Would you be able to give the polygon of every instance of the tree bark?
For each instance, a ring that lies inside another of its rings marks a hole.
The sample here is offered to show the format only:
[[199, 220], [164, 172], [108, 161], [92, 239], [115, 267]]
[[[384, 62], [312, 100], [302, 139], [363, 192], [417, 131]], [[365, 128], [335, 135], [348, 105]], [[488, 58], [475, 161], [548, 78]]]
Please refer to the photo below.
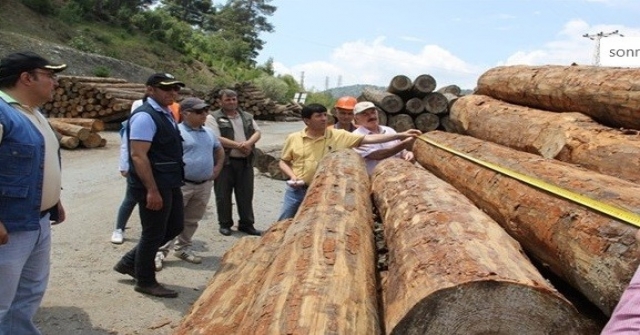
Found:
[[468, 95], [458, 99], [452, 108], [450, 116], [458, 133], [464, 134], [542, 156], [580, 165], [588, 169], [634, 182], [640, 183], [640, 140], [636, 135], [630, 136], [619, 130], [600, 125], [584, 114], [576, 113], [554, 113], [511, 104], [481, 95]]
[[509, 236], [501, 227], [454, 188], [422, 168], [403, 160], [391, 158], [379, 163], [372, 176], [372, 194], [384, 224], [385, 240], [390, 254], [385, 291], [384, 319], [386, 331], [390, 334], [449, 334], [455, 323], [456, 334], [598, 334], [595, 328], [588, 330], [588, 324], [572, 305], [551, 286], [526, 257], [518, 242]]
[[375, 268], [375, 253], [369, 179], [362, 158], [350, 149], [330, 153], [321, 161], [315, 176], [274, 260], [261, 281], [262, 286], [249, 296], [255, 300], [237, 333], [242, 334], [381, 334], [377, 308]]
[[404, 102], [399, 96], [392, 93], [376, 90], [368, 88], [365, 88], [362, 94], [365, 101], [370, 101], [384, 110], [386, 113], [393, 114], [400, 112], [404, 107]]
[[640, 129], [640, 88], [637, 84], [640, 80], [640, 70], [629, 68], [620, 68], [585, 66], [504, 66], [491, 69], [484, 73], [478, 80], [477, 94], [482, 94], [512, 103], [555, 112], [579, 112], [590, 116], [599, 122], [608, 126]]
[[[585, 207], [538, 189], [440, 149], [418, 139], [412, 149], [419, 163], [440, 178], [453, 185], [496, 221], [535, 258], [582, 293], [606, 314], [611, 313], [638, 265], [637, 248], [634, 237], [637, 228]], [[550, 160], [471, 137], [437, 131], [422, 136], [448, 147], [477, 158], [547, 182], [597, 200], [630, 210], [635, 213], [640, 212], [640, 185], [609, 176], [599, 174], [564, 163]]]
[[240, 334], [239, 328], [243, 326], [244, 320], [249, 309], [253, 308], [254, 298], [262, 282], [264, 274], [271, 265], [283, 243], [285, 234], [291, 223], [291, 219], [275, 223], [261, 238], [249, 237], [243, 238], [232, 247], [223, 257], [219, 268], [202, 294], [194, 304], [177, 329], [174, 335], [209, 334]]

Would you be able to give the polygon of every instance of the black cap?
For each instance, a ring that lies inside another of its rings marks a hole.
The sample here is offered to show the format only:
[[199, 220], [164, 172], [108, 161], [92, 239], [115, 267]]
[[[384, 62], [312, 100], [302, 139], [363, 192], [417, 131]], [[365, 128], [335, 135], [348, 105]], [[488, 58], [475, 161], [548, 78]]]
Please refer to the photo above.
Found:
[[13, 76], [20, 75], [21, 73], [30, 71], [36, 69], [44, 69], [59, 72], [65, 69], [68, 65], [64, 64], [53, 64], [44, 58], [37, 54], [32, 52], [20, 52], [16, 53], [13, 53], [6, 56], [0, 60], [0, 78], [7, 78]]
[[198, 98], [194, 97], [184, 98], [180, 103], [180, 111], [193, 110], [199, 110], [203, 109], [208, 108], [211, 106], [204, 101]]
[[146, 83], [147, 86], [155, 86], [153, 87], [162, 86], [169, 86], [178, 85], [184, 87], [186, 86], [183, 82], [179, 81], [172, 75], [168, 73], [155, 73], [149, 77]]

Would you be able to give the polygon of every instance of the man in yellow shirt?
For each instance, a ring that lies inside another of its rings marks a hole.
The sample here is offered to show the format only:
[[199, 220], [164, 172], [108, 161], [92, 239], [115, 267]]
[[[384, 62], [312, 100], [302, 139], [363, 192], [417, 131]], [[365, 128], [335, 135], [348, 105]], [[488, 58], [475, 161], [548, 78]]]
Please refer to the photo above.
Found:
[[278, 220], [282, 220], [294, 217], [314, 176], [319, 162], [325, 155], [334, 150], [357, 147], [363, 144], [381, 143], [396, 140], [402, 140], [406, 138], [419, 136], [421, 131], [413, 129], [401, 133], [391, 134], [358, 135], [339, 129], [327, 128], [327, 109], [321, 104], [309, 104], [302, 109], [301, 116], [306, 126], [303, 130], [289, 135], [285, 142], [279, 164], [280, 169], [289, 177], [287, 183], [282, 211]]

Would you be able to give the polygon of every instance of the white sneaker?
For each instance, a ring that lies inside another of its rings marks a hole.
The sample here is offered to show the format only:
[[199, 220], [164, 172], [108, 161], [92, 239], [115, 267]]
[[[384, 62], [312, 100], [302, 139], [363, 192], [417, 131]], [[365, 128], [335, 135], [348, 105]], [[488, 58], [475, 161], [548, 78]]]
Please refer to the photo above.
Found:
[[165, 257], [164, 253], [162, 251], [158, 251], [156, 254], [154, 261], [155, 267], [155, 271], [159, 271], [162, 270], [163, 266], [163, 261]]
[[195, 255], [192, 251], [188, 250], [176, 250], [175, 249], [174, 254], [176, 257], [191, 263], [196, 264], [200, 264], [202, 261], [201, 257]]
[[112, 234], [111, 239], [111, 243], [116, 244], [122, 244], [124, 240], [124, 233], [122, 229], [116, 229]]

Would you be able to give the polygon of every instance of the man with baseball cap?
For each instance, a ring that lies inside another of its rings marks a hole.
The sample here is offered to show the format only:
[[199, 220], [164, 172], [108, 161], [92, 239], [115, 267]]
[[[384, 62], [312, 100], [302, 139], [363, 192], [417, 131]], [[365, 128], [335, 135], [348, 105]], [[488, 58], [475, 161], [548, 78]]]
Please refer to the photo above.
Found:
[[[391, 157], [397, 157], [409, 161], [413, 160], [414, 156], [410, 150], [416, 138], [405, 138], [403, 141], [395, 140], [387, 142], [371, 144], [363, 144], [353, 149], [364, 158], [366, 165], [369, 176], [377, 164], [383, 159]], [[362, 135], [379, 134], [397, 134], [393, 128], [385, 126], [379, 124], [378, 111], [375, 105], [372, 102], [366, 101], [355, 104], [354, 111], [356, 122], [359, 126], [353, 133]]]
[[203, 260], [191, 250], [192, 239], [205, 212], [212, 193], [213, 181], [219, 175], [224, 163], [224, 149], [212, 129], [203, 126], [207, 117], [210, 105], [195, 97], [184, 98], [180, 103], [180, 109], [183, 121], [178, 125], [183, 141], [183, 160], [185, 164], [184, 184], [182, 188], [184, 207], [184, 230], [173, 240], [164, 245], [161, 249], [165, 257], [171, 249], [175, 257], [197, 265]]
[[58, 139], [45, 118], [39, 111], [39, 106], [52, 99], [54, 90], [58, 86], [56, 74], [67, 67], [63, 64], [54, 64], [34, 52], [11, 53], [0, 60], [0, 190], [0, 334], [40, 334], [32, 319], [40, 305], [46, 289], [50, 271], [51, 221], [58, 223], [65, 220], [65, 212], [60, 200], [61, 186], [61, 171]]
[[127, 179], [131, 194], [138, 204], [142, 229], [142, 233], [138, 244], [121, 258], [114, 268], [117, 272], [131, 276], [136, 279], [135, 291], [152, 296], [174, 298], [179, 294], [175, 291], [167, 288], [156, 281], [154, 260], [156, 253], [160, 247], [177, 236], [183, 230], [183, 201], [181, 189], [184, 173], [182, 140], [177, 124], [168, 108], [177, 99], [177, 93], [184, 84], [168, 73], [155, 73], [147, 79], [147, 100], [132, 113], [126, 127], [130, 163]]

